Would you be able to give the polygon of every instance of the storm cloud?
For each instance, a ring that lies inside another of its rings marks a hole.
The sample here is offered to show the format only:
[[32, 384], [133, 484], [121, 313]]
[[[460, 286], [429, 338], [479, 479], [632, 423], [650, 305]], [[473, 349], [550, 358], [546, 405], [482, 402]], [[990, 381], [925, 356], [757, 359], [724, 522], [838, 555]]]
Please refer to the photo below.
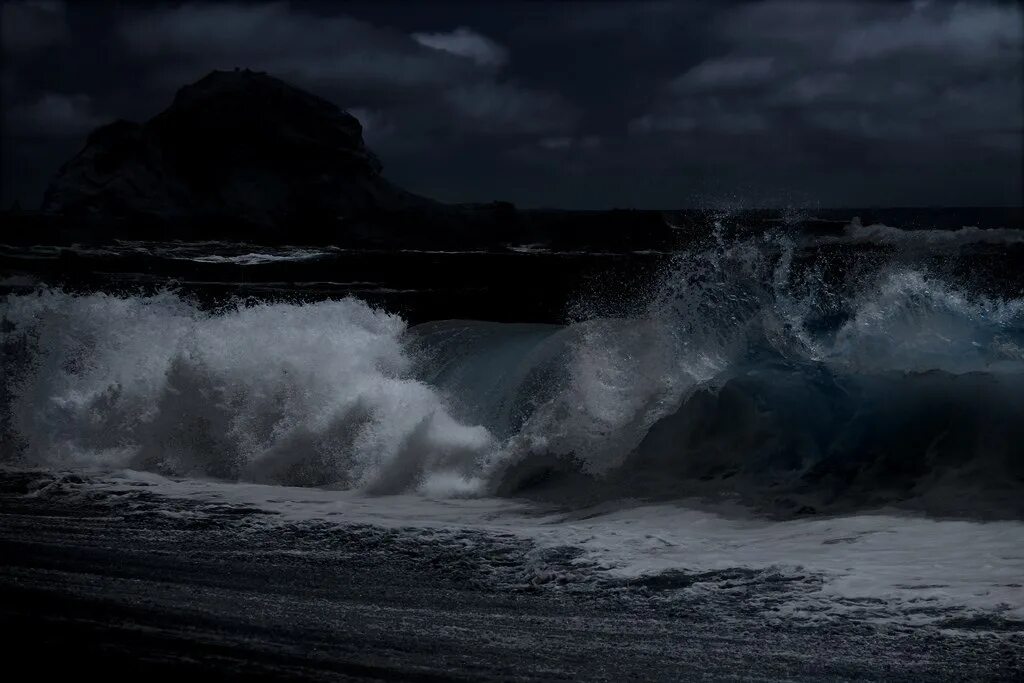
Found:
[[844, 2], [821, 4], [783, 0], [738, 7], [720, 17], [716, 25], [726, 53], [706, 59], [667, 83], [657, 105], [636, 130], [678, 129], [681, 116], [693, 123], [691, 130], [708, 127], [743, 132], [782, 128], [795, 120], [804, 126], [866, 139], [936, 138], [963, 133], [977, 134], [979, 142], [1021, 127], [1021, 63], [1022, 27], [1019, 7], [1010, 6], [922, 3], [901, 6]]
[[62, 43], [68, 39], [69, 33], [66, 21], [66, 3], [56, 0], [13, 0], [4, 3], [0, 10], [0, 36], [4, 52], [15, 54], [34, 51]]
[[146, 118], [166, 106], [176, 88], [214, 69], [249, 68], [268, 72], [330, 99], [360, 118], [390, 177], [416, 191], [450, 201], [510, 200], [525, 206], [554, 205], [572, 208], [688, 206], [727, 196], [751, 204], [877, 205], [1020, 204], [1023, 105], [1022, 6], [1008, 2], [873, 2], [769, 0], [756, 2], [484, 3], [172, 3], [123, 7], [113, 3], [6, 2], [3, 6], [4, 202], [36, 203], [51, 169], [73, 152], [82, 134], [106, 117]]

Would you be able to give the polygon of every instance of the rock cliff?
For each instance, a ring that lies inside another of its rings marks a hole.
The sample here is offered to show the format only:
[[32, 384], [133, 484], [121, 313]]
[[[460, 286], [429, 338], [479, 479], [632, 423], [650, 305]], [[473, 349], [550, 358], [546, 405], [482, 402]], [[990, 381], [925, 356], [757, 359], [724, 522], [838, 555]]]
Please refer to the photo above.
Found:
[[433, 203], [398, 188], [381, 177], [381, 163], [364, 144], [360, 121], [329, 102], [262, 73], [243, 70], [217, 71], [179, 90], [171, 106], [142, 125], [121, 120], [93, 131], [81, 152], [61, 168], [45, 195], [43, 210], [49, 213], [96, 218], [155, 218], [170, 222], [224, 218], [265, 227], [331, 222], [365, 210], [402, 210], [428, 207]]

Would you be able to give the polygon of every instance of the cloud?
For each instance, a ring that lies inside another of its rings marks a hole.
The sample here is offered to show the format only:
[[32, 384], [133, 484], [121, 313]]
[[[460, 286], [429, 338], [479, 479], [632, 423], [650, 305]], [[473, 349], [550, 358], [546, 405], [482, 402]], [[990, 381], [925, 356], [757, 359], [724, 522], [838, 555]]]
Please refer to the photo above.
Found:
[[843, 101], [854, 88], [854, 79], [850, 74], [840, 71], [827, 71], [803, 75], [795, 75], [791, 78], [777, 87], [772, 97], [773, 102], [783, 105], [793, 105], [797, 106], [832, 101]]
[[600, 136], [592, 135], [587, 136], [575, 137], [563, 136], [542, 138], [538, 144], [542, 149], [551, 151], [572, 150], [594, 150], [598, 149], [603, 145], [603, 141]]
[[634, 134], [668, 133], [672, 134], [693, 135], [705, 133], [719, 133], [733, 135], [739, 135], [764, 132], [771, 126], [768, 117], [755, 111], [735, 109], [724, 107], [716, 100], [697, 100], [680, 112], [668, 112], [644, 115], [629, 122], [628, 127], [629, 131]]
[[773, 75], [775, 58], [771, 57], [728, 57], [706, 60], [671, 82], [669, 87], [676, 91], [686, 91], [720, 87], [741, 86], [763, 82]]
[[699, 0], [686, 2], [678, 0], [631, 0], [627, 2], [573, 2], [553, 3], [556, 20], [541, 26], [542, 30], [556, 30], [561, 33], [619, 36], [624, 34], [635, 37], [641, 35], [647, 39], [664, 37], [676, 32], [681, 27], [714, 10], [713, 4]]
[[629, 205], [667, 206], [686, 202], [693, 191], [750, 188], [770, 197], [775, 188], [798, 188], [827, 202], [1019, 202], [1024, 111], [1021, 4], [1009, 1], [779, 0], [518, 3], [506, 4], [443, 3], [427, 12], [392, 12], [363, 3], [256, 1], [115, 3], [1, 2], [5, 64], [1, 74], [4, 134], [5, 188], [31, 175], [28, 160], [38, 159], [40, 183], [73, 151], [76, 135], [99, 123], [97, 111], [144, 119], [167, 105], [174, 90], [216, 68], [248, 67], [268, 72], [337, 103], [363, 120], [366, 137], [396, 183], [449, 200], [506, 197], [522, 204]]
[[936, 57], [973, 60], [984, 62], [999, 58], [1001, 52], [1019, 51], [1022, 33], [1022, 19], [1019, 7], [961, 3], [944, 7], [927, 3], [919, 3], [913, 11], [897, 18], [868, 21], [852, 30], [840, 32], [833, 53], [838, 60], [849, 63], [915, 53], [930, 53]]
[[71, 137], [81, 135], [108, 121], [94, 111], [92, 97], [82, 94], [43, 93], [37, 100], [12, 107], [5, 114], [7, 129], [13, 134], [26, 137]]
[[500, 67], [505, 65], [508, 61], [508, 50], [494, 41], [466, 27], [460, 27], [448, 33], [413, 33], [412, 37], [418, 43], [424, 46], [469, 59], [481, 66]]
[[572, 148], [574, 138], [563, 136], [558, 137], [550, 137], [541, 139], [539, 144], [542, 148], [550, 150], [559, 150]]
[[177, 60], [165, 65], [167, 80], [180, 81], [182, 65], [194, 71], [240, 66], [262, 70], [309, 85], [314, 84], [354, 87], [435, 87], [473, 75], [475, 65], [450, 53], [424, 47], [402, 32], [383, 28], [345, 16], [321, 17], [296, 11], [286, 2], [256, 4], [194, 3], [134, 12], [119, 25], [118, 32], [130, 50], [143, 57], [173, 57]]
[[664, 112], [656, 114], [646, 114], [629, 121], [628, 130], [635, 134], [646, 134], [654, 132], [687, 133], [694, 131], [698, 126], [698, 121], [693, 117], [677, 113]]
[[168, 87], [190, 82], [210, 69], [244, 67], [265, 71], [336, 101], [340, 106], [373, 113], [376, 135], [386, 136], [388, 127], [400, 128], [409, 138], [434, 137], [442, 130], [450, 134], [522, 134], [537, 131], [559, 132], [572, 123], [572, 110], [559, 95], [502, 80], [498, 72], [508, 61], [508, 49], [464, 25], [448, 32], [409, 34], [343, 15], [319, 16], [302, 11], [285, 2], [265, 3], [190, 3], [131, 12], [120, 24], [117, 31], [129, 50], [150, 61], [157, 81]]
[[1007, 135], [989, 135], [995, 131], [1020, 131], [1024, 108], [1021, 79], [1024, 16], [1019, 5], [984, 3], [956, 3], [808, 2], [793, 0], [772, 0], [739, 5], [720, 15], [712, 28], [724, 54], [699, 62], [684, 73], [666, 81], [654, 104], [643, 114], [634, 118], [629, 128], [632, 134], [669, 133], [690, 136], [706, 133], [742, 134], [774, 131], [809, 141], [819, 134], [906, 143], [955, 137], [966, 145], [971, 137], [1007, 141]]
[[55, 0], [10, 0], [0, 5], [0, 38], [5, 53], [21, 53], [32, 52], [64, 42], [69, 38], [65, 3]]
[[511, 84], [482, 82], [452, 89], [445, 94], [444, 100], [466, 125], [473, 127], [477, 132], [510, 134], [539, 133], [570, 130], [577, 116], [571, 106], [558, 95], [537, 93]]
[[578, 136], [556, 136], [544, 137], [534, 142], [521, 144], [505, 150], [503, 157], [523, 167], [525, 173], [532, 175], [554, 173], [549, 182], [560, 183], [573, 182], [572, 177], [583, 179], [605, 172], [608, 167], [608, 159], [614, 159], [619, 150], [606, 148], [608, 141], [600, 135], [582, 135]]
[[368, 144], [373, 144], [375, 140], [378, 140], [396, 132], [394, 126], [381, 112], [371, 109], [363, 107], [351, 107], [347, 111], [359, 121], [362, 127], [364, 138]]

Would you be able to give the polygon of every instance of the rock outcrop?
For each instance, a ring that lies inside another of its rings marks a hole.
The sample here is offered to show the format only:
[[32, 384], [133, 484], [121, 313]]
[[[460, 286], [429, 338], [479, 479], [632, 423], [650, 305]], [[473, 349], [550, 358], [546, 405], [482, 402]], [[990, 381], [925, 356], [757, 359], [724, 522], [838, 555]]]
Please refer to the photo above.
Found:
[[211, 222], [222, 218], [267, 229], [314, 224], [324, 226], [356, 213], [375, 210], [403, 210], [429, 207], [433, 203], [394, 186], [381, 176], [381, 163], [364, 144], [360, 122], [331, 103], [262, 73], [243, 71], [217, 71], [179, 90], [171, 106], [144, 124], [120, 121], [99, 128], [89, 136], [84, 149], [61, 168], [45, 195], [43, 211], [73, 217], [104, 219], [142, 218], [170, 223]]
[[653, 248], [676, 241], [676, 232], [668, 227], [660, 212], [612, 211], [608, 212], [522, 211], [505, 201], [480, 204], [445, 204], [409, 193], [381, 177], [381, 164], [364, 143], [359, 121], [333, 104], [261, 72], [238, 70], [216, 71], [179, 90], [169, 108], [143, 124], [119, 120], [91, 132], [83, 149], [60, 169], [46, 193], [41, 215], [17, 217], [17, 224], [5, 232], [35, 238], [41, 231], [58, 240], [147, 239], [229, 239], [265, 243], [318, 243], [371, 248], [477, 249], [529, 243], [561, 248], [607, 251]]

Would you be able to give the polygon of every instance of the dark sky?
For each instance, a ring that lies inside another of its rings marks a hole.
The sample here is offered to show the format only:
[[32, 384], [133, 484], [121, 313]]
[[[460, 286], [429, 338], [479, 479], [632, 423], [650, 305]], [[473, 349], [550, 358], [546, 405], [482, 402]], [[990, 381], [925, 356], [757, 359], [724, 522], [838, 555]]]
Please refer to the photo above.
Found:
[[398, 2], [146, 3], [36, 1], [2, 4], [2, 202], [36, 206], [55, 168], [79, 149], [88, 130], [114, 118], [145, 120], [168, 105], [176, 89], [215, 68], [247, 67], [268, 72], [338, 103], [363, 121], [367, 141], [384, 163], [386, 176], [413, 191], [449, 201], [511, 200], [521, 206], [670, 208], [716, 204], [801, 206], [1014, 205], [1022, 204], [1022, 44], [1022, 5], [1014, 2], [870, 2], [822, 1], [555, 3]]

